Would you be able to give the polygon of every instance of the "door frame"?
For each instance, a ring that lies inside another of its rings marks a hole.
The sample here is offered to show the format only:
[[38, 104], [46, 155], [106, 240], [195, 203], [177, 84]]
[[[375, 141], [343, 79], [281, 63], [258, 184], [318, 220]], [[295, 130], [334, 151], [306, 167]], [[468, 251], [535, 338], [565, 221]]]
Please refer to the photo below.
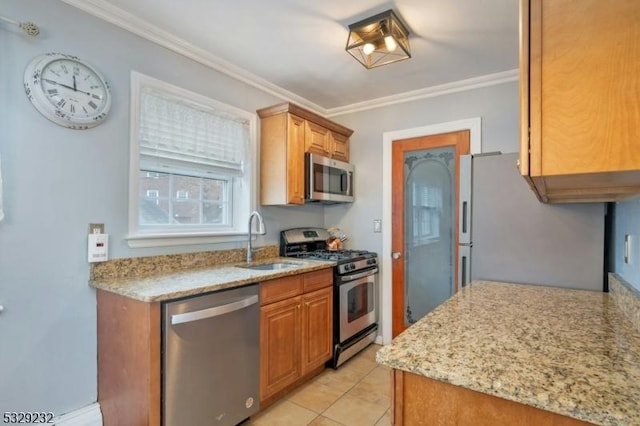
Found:
[[380, 320], [382, 344], [389, 344], [392, 339], [392, 260], [391, 256], [392, 248], [392, 216], [391, 212], [392, 196], [391, 186], [392, 182], [392, 144], [396, 140], [427, 136], [464, 130], [470, 130], [470, 154], [477, 154], [481, 152], [481, 117], [471, 118], [406, 129], [383, 132], [382, 194], [382, 223], [388, 225], [383, 227], [381, 260], [382, 264], [380, 279]]

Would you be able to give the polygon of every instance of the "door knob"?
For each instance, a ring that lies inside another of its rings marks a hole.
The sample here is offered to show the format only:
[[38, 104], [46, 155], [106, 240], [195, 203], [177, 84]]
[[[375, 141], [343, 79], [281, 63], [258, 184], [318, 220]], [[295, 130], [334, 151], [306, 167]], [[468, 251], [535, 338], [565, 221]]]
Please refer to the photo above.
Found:
[[399, 259], [401, 256], [402, 255], [401, 252], [393, 252], [392, 254], [392, 258], [395, 260]]

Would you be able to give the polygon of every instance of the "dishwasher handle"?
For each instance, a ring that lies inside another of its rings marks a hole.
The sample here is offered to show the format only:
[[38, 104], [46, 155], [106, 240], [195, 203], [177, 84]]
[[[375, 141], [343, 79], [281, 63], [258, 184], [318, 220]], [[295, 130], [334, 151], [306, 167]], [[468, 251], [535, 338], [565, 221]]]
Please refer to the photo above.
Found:
[[171, 324], [173, 325], [195, 321], [227, 314], [250, 306], [259, 302], [259, 295], [253, 295], [237, 301], [223, 305], [195, 311], [179, 314], [171, 315]]

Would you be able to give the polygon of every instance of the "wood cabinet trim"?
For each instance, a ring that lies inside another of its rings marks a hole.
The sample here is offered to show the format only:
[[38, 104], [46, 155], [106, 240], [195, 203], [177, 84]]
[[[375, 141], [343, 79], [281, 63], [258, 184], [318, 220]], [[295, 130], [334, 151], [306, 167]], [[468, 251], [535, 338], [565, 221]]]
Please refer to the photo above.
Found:
[[520, 123], [520, 147], [519, 168], [520, 172], [523, 176], [528, 177], [530, 172], [529, 167], [529, 128], [529, 118], [529, 46], [529, 0], [520, 0], [519, 57], [519, 87], [520, 113], [519, 117]]
[[[528, 70], [529, 76], [528, 80], [528, 93], [529, 107], [527, 108], [529, 117], [529, 143], [528, 147], [529, 157], [529, 174], [533, 177], [542, 175], [542, 142], [542, 94], [541, 90], [542, 82], [542, 0], [530, 0], [529, 8], [528, 41], [529, 49]], [[527, 84], [526, 79], [523, 84]]]
[[261, 119], [282, 113], [287, 112], [294, 114], [307, 120], [315, 123], [332, 131], [349, 137], [353, 134], [353, 130], [332, 121], [324, 117], [317, 114], [292, 103], [287, 102], [260, 109], [256, 112]]

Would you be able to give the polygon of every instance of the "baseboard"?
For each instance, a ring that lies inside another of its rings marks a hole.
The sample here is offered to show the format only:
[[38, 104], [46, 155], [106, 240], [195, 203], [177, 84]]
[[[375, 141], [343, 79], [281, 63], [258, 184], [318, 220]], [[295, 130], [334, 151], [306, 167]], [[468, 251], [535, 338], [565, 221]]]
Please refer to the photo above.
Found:
[[97, 402], [87, 406], [83, 407], [55, 418], [54, 422], [56, 426], [102, 426], [102, 416], [99, 404]]

